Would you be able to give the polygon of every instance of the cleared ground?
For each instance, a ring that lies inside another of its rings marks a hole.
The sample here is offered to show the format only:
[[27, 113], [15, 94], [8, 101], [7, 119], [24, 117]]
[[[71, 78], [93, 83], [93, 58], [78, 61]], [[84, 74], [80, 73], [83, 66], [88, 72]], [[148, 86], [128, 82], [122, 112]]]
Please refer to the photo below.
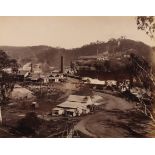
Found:
[[152, 132], [155, 129], [152, 121], [148, 118], [142, 113], [138, 111], [137, 112], [136, 105], [133, 103], [127, 102], [125, 99], [111, 95], [102, 93], [97, 93], [97, 95], [99, 95], [103, 97], [103, 110], [87, 116], [75, 126], [75, 130], [77, 130], [86, 135], [90, 137], [103, 137], [107, 138], [109, 137], [113, 138], [118, 137], [150, 137], [150, 134], [153, 138], [154, 136]]
[[[74, 120], [69, 122], [64, 118], [54, 118], [50, 115], [53, 108], [58, 104], [65, 101], [67, 97], [71, 94], [75, 93], [82, 87], [78, 86], [80, 85], [79, 80], [69, 78], [66, 82], [62, 83], [51, 83], [50, 85], [41, 87], [36, 85], [30, 85], [26, 86], [26, 88], [33, 92], [34, 96], [36, 96], [36, 99], [25, 99], [23, 98], [16, 100], [13, 99], [10, 101], [12, 105], [6, 105], [2, 107], [3, 126], [0, 127], [0, 137], [13, 137], [11, 136], [18, 137], [25, 136], [24, 134], [20, 133], [18, 135], [17, 126], [18, 122], [26, 116], [26, 114], [33, 111], [37, 114], [39, 118], [45, 119], [47, 121], [42, 121], [42, 122], [37, 131], [37, 135], [37, 136], [42, 137], [47, 137], [60, 131], [61, 132], [65, 130], [71, 125]], [[31, 103], [34, 101], [38, 103], [39, 103], [39, 108], [35, 109], [35, 110], [31, 107]], [[36, 137], [36, 135], [33, 135], [33, 137]], [[29, 137], [29, 135], [27, 136], [25, 137]]]

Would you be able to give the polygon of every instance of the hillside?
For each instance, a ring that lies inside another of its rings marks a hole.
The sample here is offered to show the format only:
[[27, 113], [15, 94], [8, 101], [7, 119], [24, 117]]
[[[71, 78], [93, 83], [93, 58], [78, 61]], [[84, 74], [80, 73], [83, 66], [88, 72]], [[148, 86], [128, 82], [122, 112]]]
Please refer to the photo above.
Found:
[[82, 46], [82, 47], [70, 49], [58, 48], [47, 46], [39, 45], [41, 46], [27, 46], [23, 47], [7, 46], [0, 46], [0, 49], [6, 51], [9, 56], [13, 58], [17, 59], [20, 64], [23, 64], [30, 61], [35, 62], [47, 63], [51, 66], [56, 66], [57, 68], [60, 64], [60, 56], [63, 55], [64, 57], [64, 62], [65, 66], [68, 66], [72, 60], [76, 59], [81, 56], [92, 55], [96, 55], [98, 50], [98, 54], [102, 54], [107, 51], [109, 51], [109, 53], [114, 53], [114, 54], [126, 52], [127, 53], [133, 52], [146, 58], [146, 60], [150, 61], [152, 56], [153, 51], [151, 47], [147, 45], [142, 42], [138, 42], [133, 40], [125, 39], [112, 39], [107, 42], [97, 42], [91, 43], [87, 45]]

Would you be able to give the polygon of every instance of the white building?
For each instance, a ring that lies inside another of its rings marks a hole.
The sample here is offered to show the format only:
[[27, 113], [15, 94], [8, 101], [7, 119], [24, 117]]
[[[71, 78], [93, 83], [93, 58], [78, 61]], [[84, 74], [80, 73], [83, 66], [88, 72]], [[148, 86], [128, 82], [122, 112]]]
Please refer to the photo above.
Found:
[[4, 68], [3, 71], [9, 74], [13, 73], [12, 72], [12, 68]]
[[89, 83], [88, 81], [89, 84], [98, 85], [105, 85], [106, 83], [107, 82], [96, 79], [89, 79]]
[[29, 71], [29, 73], [32, 69], [32, 63], [30, 62], [28, 63], [26, 63], [22, 68], [22, 70], [27, 71]]
[[70, 95], [66, 101], [58, 105], [57, 106], [57, 107], [52, 110], [52, 115], [62, 115], [64, 114], [70, 116], [80, 116], [82, 114], [86, 114], [90, 112], [89, 107], [88, 109], [88, 105], [92, 105], [93, 103], [90, 97], [91, 96], [86, 96], [74, 95]]
[[41, 74], [43, 72], [42, 69], [42, 64], [40, 63], [36, 64], [34, 64], [33, 67], [33, 72], [37, 74]]
[[64, 114], [64, 109], [63, 108], [59, 108], [57, 107], [52, 109], [52, 114], [53, 116], [62, 115]]
[[59, 82], [64, 79], [64, 78], [63, 74], [58, 73], [56, 74], [57, 73], [52, 73], [49, 77], [49, 81], [52, 82]]

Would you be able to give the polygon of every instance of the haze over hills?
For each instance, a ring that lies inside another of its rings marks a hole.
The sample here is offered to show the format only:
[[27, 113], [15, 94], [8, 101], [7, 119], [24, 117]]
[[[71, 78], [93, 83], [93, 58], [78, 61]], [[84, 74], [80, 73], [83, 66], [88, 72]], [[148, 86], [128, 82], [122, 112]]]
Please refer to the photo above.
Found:
[[8, 46], [0, 46], [0, 49], [4, 50], [11, 57], [17, 59], [20, 64], [24, 64], [31, 61], [34, 63], [45, 63], [51, 66], [59, 67], [60, 63], [60, 56], [63, 55], [64, 57], [64, 65], [66, 66], [70, 65], [70, 62], [75, 59], [76, 59], [81, 56], [93, 55], [97, 55], [97, 53], [101, 55], [105, 52], [114, 53], [114, 54], [121, 53], [136, 53], [136, 54], [144, 57], [147, 61], [151, 61], [152, 53], [153, 55], [154, 48], [151, 47], [142, 42], [140, 42], [128, 39], [112, 39], [107, 42], [99, 42], [99, 41], [85, 45], [79, 48], [67, 49], [55, 47], [46, 46], [42, 45], [38, 46], [28, 46], [22, 47]]

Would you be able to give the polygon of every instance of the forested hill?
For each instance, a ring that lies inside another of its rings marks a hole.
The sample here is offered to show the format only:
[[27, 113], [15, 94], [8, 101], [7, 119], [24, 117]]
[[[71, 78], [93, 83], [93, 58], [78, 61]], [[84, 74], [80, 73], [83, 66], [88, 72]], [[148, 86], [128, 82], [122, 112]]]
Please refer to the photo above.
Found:
[[51, 66], [59, 66], [60, 62], [60, 56], [63, 55], [64, 59], [65, 65], [69, 65], [71, 61], [72, 60], [76, 59], [80, 56], [93, 55], [100, 54], [100, 55], [107, 51], [114, 54], [127, 52], [128, 53], [133, 52], [146, 58], [146, 60], [150, 61], [152, 56], [153, 51], [152, 47], [151, 47], [147, 45], [142, 42], [126, 39], [112, 39], [107, 42], [99, 42], [99, 41], [85, 45], [79, 48], [68, 49], [51, 47], [49, 46], [26, 46], [22, 47], [8, 46], [1, 46], [0, 49], [6, 51], [9, 56], [18, 60], [20, 62], [19, 63], [23, 64], [30, 61], [35, 62], [47, 63]]

